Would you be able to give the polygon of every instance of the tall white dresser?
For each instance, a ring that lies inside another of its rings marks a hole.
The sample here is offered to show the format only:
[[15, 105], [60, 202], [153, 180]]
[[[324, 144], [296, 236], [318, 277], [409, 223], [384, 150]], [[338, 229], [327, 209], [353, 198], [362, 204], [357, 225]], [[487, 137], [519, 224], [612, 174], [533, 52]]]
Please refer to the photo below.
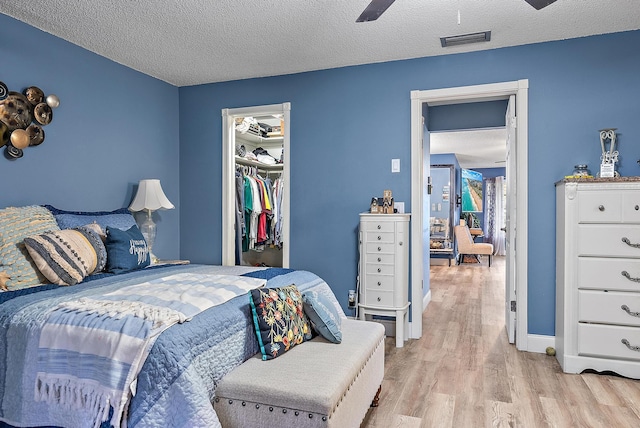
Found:
[[611, 179], [575, 180], [567, 179], [556, 184], [556, 356], [563, 370], [569, 373], [579, 373], [586, 369], [601, 371], [612, 371], [631, 378], [640, 378], [640, 176]]
[[362, 320], [366, 319], [367, 314], [396, 317], [396, 347], [402, 347], [408, 332], [408, 325], [409, 251], [409, 232], [410, 214], [377, 214], [361, 213], [360, 219], [359, 245], [360, 249], [359, 276], [360, 280], [359, 291], [359, 315]]

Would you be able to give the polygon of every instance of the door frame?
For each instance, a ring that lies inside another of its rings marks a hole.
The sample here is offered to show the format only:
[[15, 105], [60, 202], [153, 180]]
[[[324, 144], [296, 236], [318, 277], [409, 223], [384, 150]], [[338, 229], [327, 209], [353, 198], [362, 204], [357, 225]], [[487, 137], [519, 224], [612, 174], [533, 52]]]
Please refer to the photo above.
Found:
[[422, 127], [422, 107], [423, 103], [433, 106], [508, 99], [511, 94], [516, 96], [516, 133], [517, 137], [516, 164], [518, 172], [516, 188], [516, 230], [520, 239], [516, 239], [515, 258], [517, 267], [516, 274], [516, 298], [517, 302], [516, 321], [516, 347], [520, 350], [527, 350], [528, 344], [527, 300], [528, 256], [527, 242], [528, 232], [528, 90], [529, 83], [527, 79], [522, 80], [480, 85], [411, 91], [411, 207], [412, 213], [411, 244], [411, 259], [412, 275], [411, 279], [412, 299], [411, 313], [412, 317], [411, 330], [411, 338], [420, 338], [422, 333], [423, 292], [424, 270], [422, 258], [424, 247], [422, 238], [423, 222], [422, 217], [423, 207], [422, 182], [423, 178]]
[[228, 109], [222, 109], [222, 192], [222, 266], [235, 266], [235, 177], [234, 173], [235, 161], [235, 118], [249, 116], [282, 115], [284, 120], [283, 157], [283, 170], [281, 176], [284, 181], [284, 188], [281, 208], [283, 217], [282, 226], [282, 268], [289, 268], [290, 262], [290, 137], [290, 117], [291, 105], [289, 102], [277, 104]]

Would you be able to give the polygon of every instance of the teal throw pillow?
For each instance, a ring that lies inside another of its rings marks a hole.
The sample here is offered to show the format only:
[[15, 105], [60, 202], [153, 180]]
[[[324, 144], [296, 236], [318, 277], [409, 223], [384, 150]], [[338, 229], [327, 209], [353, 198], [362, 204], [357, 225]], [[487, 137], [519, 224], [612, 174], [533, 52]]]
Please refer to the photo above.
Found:
[[124, 231], [114, 227], [107, 226], [107, 234], [105, 244], [107, 255], [107, 260], [106, 271], [117, 274], [131, 271], [147, 267], [150, 263], [149, 250], [146, 242], [138, 227], [135, 225]]
[[341, 343], [342, 338], [341, 327], [341, 318], [332, 302], [323, 295], [315, 291], [310, 291], [303, 294], [302, 298], [304, 303], [304, 311], [309, 319], [314, 329], [324, 338], [333, 343]]

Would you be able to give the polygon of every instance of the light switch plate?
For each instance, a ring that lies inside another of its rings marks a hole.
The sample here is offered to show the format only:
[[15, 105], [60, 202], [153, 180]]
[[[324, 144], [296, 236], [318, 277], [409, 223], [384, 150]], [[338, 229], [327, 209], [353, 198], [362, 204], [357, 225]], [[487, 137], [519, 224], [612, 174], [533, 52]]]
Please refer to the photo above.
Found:
[[391, 172], [394, 173], [400, 172], [400, 159], [392, 159], [392, 163]]

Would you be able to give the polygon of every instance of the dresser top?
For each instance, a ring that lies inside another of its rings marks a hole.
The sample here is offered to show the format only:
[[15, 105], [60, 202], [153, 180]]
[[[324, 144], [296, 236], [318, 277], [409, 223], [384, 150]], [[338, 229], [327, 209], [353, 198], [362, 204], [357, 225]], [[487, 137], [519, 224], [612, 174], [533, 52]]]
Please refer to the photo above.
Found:
[[615, 183], [636, 182], [640, 182], [640, 176], [632, 176], [628, 177], [601, 178], [565, 178], [555, 183], [557, 185], [563, 183]]
[[405, 213], [383, 214], [377, 214], [365, 212], [366, 213], [360, 213], [361, 218], [382, 219], [388, 218], [386, 219], [397, 218], [410, 218], [411, 214], [409, 213]]

